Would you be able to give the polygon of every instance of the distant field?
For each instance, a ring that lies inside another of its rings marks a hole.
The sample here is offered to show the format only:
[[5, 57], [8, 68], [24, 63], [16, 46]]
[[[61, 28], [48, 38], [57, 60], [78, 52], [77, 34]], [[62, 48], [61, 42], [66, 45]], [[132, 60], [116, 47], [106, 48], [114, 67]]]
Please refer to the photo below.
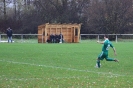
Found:
[[113, 62], [101, 61], [102, 67], [99, 69], [94, 67], [96, 63], [96, 59], [97, 57], [101, 51], [102, 45], [98, 44], [94, 41], [86, 41], [88, 42], [76, 43], [54, 44], [49, 44], [27, 43], [14, 43], [10, 44], [6, 43], [0, 43], [0, 88], [132, 88], [133, 86], [133, 42], [119, 42], [117, 43], [113, 42], [114, 45], [117, 51], [118, 56], [114, 56], [113, 50], [110, 47], [109, 57], [118, 58], [120, 62], [119, 63]]

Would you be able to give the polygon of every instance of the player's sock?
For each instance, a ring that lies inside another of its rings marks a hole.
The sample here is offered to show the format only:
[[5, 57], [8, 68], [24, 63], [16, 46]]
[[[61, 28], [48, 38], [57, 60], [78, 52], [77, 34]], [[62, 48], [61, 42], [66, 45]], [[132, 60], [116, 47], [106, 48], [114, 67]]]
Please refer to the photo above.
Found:
[[100, 69], [100, 60], [97, 60], [97, 64]]
[[112, 58], [108, 58], [105, 60], [110, 61], [114, 61], [114, 59]]

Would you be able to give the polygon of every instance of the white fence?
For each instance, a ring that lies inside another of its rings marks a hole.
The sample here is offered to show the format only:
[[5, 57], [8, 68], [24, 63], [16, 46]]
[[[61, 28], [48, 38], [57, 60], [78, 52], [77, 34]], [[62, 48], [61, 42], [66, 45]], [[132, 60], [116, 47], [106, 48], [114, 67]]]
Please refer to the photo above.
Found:
[[[33, 43], [38, 43], [38, 35], [41, 35], [42, 37], [42, 34], [13, 34], [12, 38], [13, 36], [13, 41], [16, 42], [21, 43], [19, 42], [23, 43], [25, 42], [28, 43], [26, 42]], [[109, 37], [113, 38], [113, 41], [117, 42], [122, 41], [129, 41], [133, 42], [133, 34], [109, 34], [108, 33]], [[80, 34], [80, 41], [81, 43], [84, 39], [85, 41], [92, 40], [102, 40], [104, 35], [105, 34]], [[7, 42], [7, 35], [5, 34], [0, 34], [0, 42]]]
[[[108, 34], [110, 39], [113, 41], [117, 42], [121, 41], [125, 42], [126, 41], [130, 42], [129, 41], [133, 42], [133, 34]], [[80, 41], [85, 40], [98, 40], [99, 42], [100, 38], [102, 40], [104, 35], [106, 34], [80, 34]]]
[[[42, 35], [40, 34], [13, 34], [13, 36], [12, 37], [14, 42], [16, 42], [20, 43], [21, 42], [22, 43], [27, 42], [34, 43], [38, 43], [38, 35]], [[7, 35], [5, 34], [0, 34], [0, 42], [7, 42]]]

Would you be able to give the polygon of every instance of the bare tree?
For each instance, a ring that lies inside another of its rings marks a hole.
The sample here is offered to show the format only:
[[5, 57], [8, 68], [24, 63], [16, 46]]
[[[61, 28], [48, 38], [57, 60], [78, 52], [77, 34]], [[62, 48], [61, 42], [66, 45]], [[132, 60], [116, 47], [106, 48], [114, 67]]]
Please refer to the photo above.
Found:
[[[99, 0], [101, 1], [97, 0], [93, 0], [95, 1], [92, 1], [92, 5], [89, 11], [90, 11], [90, 15], [89, 26], [90, 24], [91, 28], [94, 28], [96, 33], [125, 33], [127, 28], [128, 28], [128, 25], [126, 24], [129, 24], [131, 17], [132, 19], [132, 0]], [[130, 19], [129, 18], [130, 16]]]
[[6, 16], [6, 2], [7, 1], [3, 0], [4, 6], [3, 5], [4, 9], [3, 13], [4, 11], [4, 19], [5, 21], [7, 17]]
[[[37, 33], [37, 26], [41, 24], [49, 22], [52, 23], [82, 23], [81, 33], [128, 33], [132, 31], [133, 23], [133, 15], [132, 0], [2, 0], [4, 1], [0, 1], [0, 13], [1, 11], [0, 18], [0, 29], [5, 30], [5, 28], [9, 25], [11, 25], [15, 31], [18, 33]], [[8, 6], [11, 2], [12, 6]], [[17, 30], [14, 29], [19, 29]]]

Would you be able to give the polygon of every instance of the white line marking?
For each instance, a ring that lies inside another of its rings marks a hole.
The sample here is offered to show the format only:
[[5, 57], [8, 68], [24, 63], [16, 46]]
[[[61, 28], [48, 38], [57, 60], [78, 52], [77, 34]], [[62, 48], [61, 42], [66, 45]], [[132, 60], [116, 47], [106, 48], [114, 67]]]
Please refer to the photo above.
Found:
[[[0, 75], [0, 81], [4, 80], [8, 80], [6, 81], [10, 80], [17, 81], [15, 80], [22, 81], [27, 81], [31, 80], [29, 81], [38, 80], [42, 80], [47, 79], [45, 80], [53, 79], [53, 78], [58, 80], [59, 79], [81, 79], [79, 78], [87, 79], [91, 77], [87, 76], [76, 76], [68, 77], [70, 76], [66, 77], [56, 77], [48, 78], [50, 77], [46, 78], [14, 78], [12, 77], [8, 78], [5, 76], [6, 77], [1, 77]], [[118, 76], [106, 76], [106, 77], [111, 78], [116, 77]], [[104, 77], [105, 78], [105, 76], [100, 76], [100, 77]]]
[[96, 73], [99, 75], [100, 74], [106, 75], [117, 76], [124, 76], [126, 75], [114, 74], [110, 72], [99, 72], [86, 70], [82, 70], [70, 68], [58, 67], [54, 66], [42, 65], [34, 64], [21, 62], [8, 61], [4, 60], [0, 60], [2, 62], [6, 62], [16, 64], [22, 64], [34, 66], [38, 66], [42, 67], [51, 68], [56, 69], [54, 68], [59, 69], [63, 69], [71, 71], [76, 71], [83, 72]]

